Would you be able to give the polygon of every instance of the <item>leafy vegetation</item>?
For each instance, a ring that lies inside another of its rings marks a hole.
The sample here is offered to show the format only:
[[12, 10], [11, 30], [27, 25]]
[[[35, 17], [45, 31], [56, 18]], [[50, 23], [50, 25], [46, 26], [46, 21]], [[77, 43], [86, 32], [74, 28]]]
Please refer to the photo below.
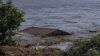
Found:
[[[0, 1], [0, 45], [6, 45], [13, 46], [16, 45], [16, 41], [14, 39], [13, 41], [13, 36], [17, 33], [15, 33], [18, 28], [19, 27], [21, 22], [23, 22], [23, 12], [22, 12], [15, 7], [13, 5], [11, 0], [6, 0], [8, 1], [4, 2], [1, 0]], [[31, 52], [33, 51], [29, 52], [27, 50], [24, 54], [24, 56], [25, 56], [26, 53], [29, 53], [27, 54], [31, 53], [32, 55], [37, 56], [100, 56], [100, 35], [98, 35], [90, 39], [82, 39], [74, 41], [74, 43], [73, 47], [72, 47], [68, 50], [65, 52], [64, 53], [57, 49], [53, 49], [49, 48], [50, 49], [46, 49], [40, 50], [42, 49], [38, 50], [34, 50], [33, 52], [35, 53], [32, 54]], [[0, 51], [0, 54], [0, 56], [3, 55], [4, 55], [4, 53]], [[6, 48], [8, 49], [12, 51], [13, 49], [11, 50], [12, 47], [10, 48]], [[19, 48], [18, 51], [19, 53]], [[3, 48], [0, 49], [1, 50]], [[15, 49], [14, 51], [16, 51]], [[47, 51], [48, 50], [50, 51]]]
[[5, 44], [11, 45], [11, 41], [13, 44], [12, 44], [13, 46], [15, 41], [11, 40], [14, 38], [12, 38], [15, 34], [16, 30], [18, 30], [18, 28], [20, 25], [20, 24], [23, 20], [23, 12], [19, 11], [16, 7], [13, 6], [12, 1], [13, 0], [8, 0], [5, 2], [2, 1], [4, 0], [0, 0], [0, 45], [4, 45], [2, 44], [7, 45]]
[[64, 56], [100, 56], [100, 35], [96, 36], [94, 38], [88, 39], [82, 39], [75, 41], [75, 42], [72, 48], [71, 48], [66, 52]]

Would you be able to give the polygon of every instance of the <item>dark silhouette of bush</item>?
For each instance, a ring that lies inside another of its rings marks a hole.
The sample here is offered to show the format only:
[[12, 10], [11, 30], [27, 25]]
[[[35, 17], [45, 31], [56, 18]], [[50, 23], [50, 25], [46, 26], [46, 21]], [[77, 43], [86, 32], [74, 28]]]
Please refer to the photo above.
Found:
[[4, 53], [0, 51], [0, 56], [5, 56], [5, 53]]

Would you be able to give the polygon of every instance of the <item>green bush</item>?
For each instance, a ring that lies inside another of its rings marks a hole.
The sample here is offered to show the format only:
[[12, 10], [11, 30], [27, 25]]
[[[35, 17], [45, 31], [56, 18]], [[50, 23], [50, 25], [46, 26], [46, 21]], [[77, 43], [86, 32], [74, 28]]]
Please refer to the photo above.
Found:
[[67, 51], [66, 52], [64, 56], [100, 56], [100, 35], [96, 36], [90, 39], [82, 39], [75, 41], [73, 47], [72, 47]]
[[12, 43], [16, 41], [13, 41], [12, 37], [16, 34], [14, 33], [18, 30], [18, 26], [19, 27], [21, 22], [23, 22], [23, 12], [22, 12], [15, 7], [14, 6], [12, 3], [12, 0], [8, 0], [5, 2], [2, 1], [4, 0], [0, 0], [0, 45], [1, 45], [5, 44], [3, 45], [7, 44], [9, 45], [10, 44], [11, 46], [11, 42], [13, 46], [14, 43]]

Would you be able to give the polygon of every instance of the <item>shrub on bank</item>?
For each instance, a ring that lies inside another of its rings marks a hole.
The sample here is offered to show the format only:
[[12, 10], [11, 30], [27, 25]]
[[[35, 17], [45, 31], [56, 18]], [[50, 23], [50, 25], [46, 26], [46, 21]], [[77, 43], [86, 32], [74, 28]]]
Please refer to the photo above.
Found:
[[100, 56], [100, 35], [98, 35], [90, 39], [82, 39], [75, 41], [73, 47], [72, 47], [67, 51], [66, 52], [64, 55], [65, 56]]

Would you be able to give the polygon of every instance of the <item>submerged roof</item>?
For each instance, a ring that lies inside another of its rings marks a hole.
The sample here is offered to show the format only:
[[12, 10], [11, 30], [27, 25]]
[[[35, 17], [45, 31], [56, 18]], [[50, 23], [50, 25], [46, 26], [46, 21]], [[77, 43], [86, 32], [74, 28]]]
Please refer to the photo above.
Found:
[[32, 27], [31, 27], [26, 29], [20, 31], [20, 32], [27, 33], [32, 35], [45, 36], [51, 36], [64, 35], [69, 35], [71, 34], [57, 29], [44, 28]]

